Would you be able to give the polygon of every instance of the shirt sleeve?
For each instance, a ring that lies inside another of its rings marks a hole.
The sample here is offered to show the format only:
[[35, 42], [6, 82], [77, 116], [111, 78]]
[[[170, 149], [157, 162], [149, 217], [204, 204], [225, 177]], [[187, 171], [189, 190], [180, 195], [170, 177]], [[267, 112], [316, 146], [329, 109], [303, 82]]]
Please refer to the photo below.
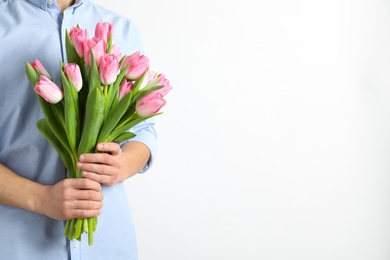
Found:
[[133, 21], [129, 19], [124, 17], [119, 17], [122, 18], [118, 20], [116, 25], [119, 25], [114, 28], [114, 36], [113, 43], [119, 45], [122, 54], [126, 55], [130, 55], [137, 51], [144, 54], [144, 49], [142, 40], [141, 35], [137, 26]]
[[151, 118], [142, 122], [130, 129], [128, 130], [133, 133], [137, 135], [136, 136], [128, 140], [121, 143], [121, 146], [128, 142], [133, 142], [135, 141], [140, 142], [146, 145], [149, 149], [150, 153], [150, 157], [148, 162], [145, 166], [139, 173], [143, 173], [147, 171], [152, 166], [157, 150], [157, 134], [154, 127], [154, 120], [155, 119]]

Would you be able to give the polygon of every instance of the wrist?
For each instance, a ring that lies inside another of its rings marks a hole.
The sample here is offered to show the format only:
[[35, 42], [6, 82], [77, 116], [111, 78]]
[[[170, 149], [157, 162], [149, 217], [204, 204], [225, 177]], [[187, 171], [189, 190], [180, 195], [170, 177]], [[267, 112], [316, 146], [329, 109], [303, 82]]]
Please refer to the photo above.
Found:
[[44, 204], [43, 202], [48, 190], [49, 186], [46, 186], [38, 183], [34, 183], [31, 188], [26, 197], [26, 202], [25, 209], [29, 211], [41, 214], [44, 214]]

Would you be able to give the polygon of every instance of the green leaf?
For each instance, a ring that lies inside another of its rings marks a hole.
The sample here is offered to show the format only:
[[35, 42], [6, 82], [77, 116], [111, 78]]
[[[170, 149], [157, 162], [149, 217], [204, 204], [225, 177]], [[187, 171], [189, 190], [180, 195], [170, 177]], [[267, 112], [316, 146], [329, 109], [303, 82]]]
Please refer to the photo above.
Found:
[[113, 32], [111, 31], [110, 35], [107, 41], [106, 51], [107, 53], [111, 53], [112, 46], [113, 40]]
[[78, 158], [73, 157], [72, 154], [68, 153], [66, 148], [57, 137], [52, 130], [48, 123], [47, 119], [45, 118], [44, 118], [38, 121], [37, 122], [37, 127], [40, 132], [45, 138], [53, 147], [56, 151], [60, 157], [65, 166], [71, 173], [75, 173], [76, 163], [76, 159]]
[[80, 58], [77, 53], [72, 42], [69, 34], [68, 29], [66, 29], [65, 40], [66, 49], [67, 61], [69, 63], [76, 63], [80, 65]]
[[90, 92], [93, 88], [97, 87], [101, 87], [100, 78], [97, 66], [92, 50], [90, 50], [91, 68], [90, 66], [89, 73], [89, 88]]
[[145, 120], [152, 117], [162, 114], [162, 112], [160, 112], [158, 113], [143, 117], [139, 117], [135, 119], [131, 119], [127, 121], [125, 121], [116, 127], [107, 138], [108, 142], [111, 140], [114, 140], [123, 133], [126, 132], [133, 127]]
[[132, 91], [135, 93], [138, 92], [139, 89], [146, 76], [148, 71], [146, 71], [141, 77], [141, 78], [136, 81], [134, 85], [134, 87]]
[[131, 91], [130, 93], [126, 95], [120, 100], [118, 104], [114, 109], [110, 110], [108, 114], [98, 138], [98, 143], [105, 141], [107, 137], [120, 121], [122, 117], [125, 113], [126, 112], [131, 100]]
[[78, 149], [78, 153], [79, 155], [83, 153], [95, 151], [96, 144], [99, 133], [103, 123], [104, 117], [104, 103], [105, 101], [102, 93], [98, 88], [94, 88], [90, 90], [87, 99], [85, 115], [85, 121], [82, 132], [80, 142]]
[[67, 78], [62, 70], [60, 71], [62, 83], [64, 91], [64, 104], [65, 124], [65, 128], [69, 143], [72, 150], [76, 151], [79, 135], [79, 130], [78, 132], [79, 127], [78, 100], [77, 90], [72, 81]]
[[[106, 107], [106, 111], [109, 111], [114, 110], [118, 102], [119, 96], [119, 87], [126, 73], [125, 69], [124, 71], [123, 69], [117, 77], [116, 81], [111, 85], [110, 86], [108, 91], [106, 101], [107, 99]], [[107, 112], [106, 115], [106, 119], [108, 115], [108, 113]]]
[[81, 89], [78, 93], [79, 105], [79, 115], [80, 119], [79, 120], [80, 124], [80, 129], [81, 129], [84, 123], [85, 108], [86, 102], [87, 97], [89, 92], [89, 78], [90, 77], [84, 76], [89, 74], [88, 69], [83, 59], [81, 63], [79, 66], [80, 66], [81, 74], [83, 77], [83, 85]]
[[54, 121], [50, 124], [52, 125], [56, 125], [56, 128], [60, 128], [64, 130], [65, 132], [65, 119], [64, 110], [64, 106], [63, 102], [59, 102], [56, 104], [50, 104], [55, 117], [56, 118], [48, 118], [49, 121]]
[[35, 70], [33, 68], [30, 63], [26, 62], [26, 64], [25, 68], [27, 77], [29, 80], [30, 84], [34, 87], [39, 80], [39, 76]]
[[135, 137], [137, 135], [131, 132], [125, 132], [123, 133], [118, 136], [113, 140], [111, 141], [114, 142], [119, 143], [130, 139]]

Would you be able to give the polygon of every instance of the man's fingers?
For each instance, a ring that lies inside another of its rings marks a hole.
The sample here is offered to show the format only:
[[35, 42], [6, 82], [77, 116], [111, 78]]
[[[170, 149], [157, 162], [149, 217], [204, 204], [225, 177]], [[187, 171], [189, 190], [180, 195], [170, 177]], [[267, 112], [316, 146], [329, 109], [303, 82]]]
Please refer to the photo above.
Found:
[[70, 184], [74, 189], [81, 190], [88, 190], [101, 192], [101, 187], [100, 183], [97, 182], [89, 179], [83, 178], [76, 178], [70, 179], [72, 178], [68, 179], [67, 179], [70, 183]]
[[77, 190], [77, 192], [75, 194], [75, 199], [79, 200], [92, 201], [96, 201], [100, 202], [103, 200], [104, 196], [101, 192], [93, 190], [88, 189], [86, 190]]
[[119, 145], [119, 144], [111, 142], [107, 142], [109, 143], [99, 143], [96, 148], [101, 152], [105, 152], [110, 153], [110, 154], [116, 156], [114, 155], [119, 155], [122, 151]]
[[93, 164], [91, 163], [98, 164], [102, 164], [109, 165], [116, 164], [112, 155], [107, 153], [94, 153], [92, 154], [82, 154], [79, 159], [79, 163], [78, 161], [77, 166], [78, 168], [82, 168], [84, 164]]
[[89, 218], [98, 216], [102, 213], [101, 212], [99, 209], [91, 210], [75, 209], [70, 212], [67, 218], [67, 219], [82, 218]]
[[103, 205], [102, 201], [84, 200], [79, 200], [72, 202], [73, 204], [72, 206], [73, 210], [100, 210], [103, 206]]
[[98, 174], [91, 172], [89, 172], [83, 171], [83, 176], [94, 181], [101, 183], [103, 185], [110, 186], [110, 185], [112, 182], [112, 180], [114, 177], [110, 175]]

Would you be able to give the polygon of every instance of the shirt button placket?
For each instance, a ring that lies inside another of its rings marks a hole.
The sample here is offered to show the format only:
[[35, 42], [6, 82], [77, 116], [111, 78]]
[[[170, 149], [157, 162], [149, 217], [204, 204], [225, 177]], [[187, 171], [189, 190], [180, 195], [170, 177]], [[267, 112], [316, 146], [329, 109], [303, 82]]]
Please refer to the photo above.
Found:
[[76, 240], [77, 241], [74, 241], [70, 242], [70, 246], [71, 258], [73, 260], [80, 260], [81, 258], [81, 246], [80, 242]]

